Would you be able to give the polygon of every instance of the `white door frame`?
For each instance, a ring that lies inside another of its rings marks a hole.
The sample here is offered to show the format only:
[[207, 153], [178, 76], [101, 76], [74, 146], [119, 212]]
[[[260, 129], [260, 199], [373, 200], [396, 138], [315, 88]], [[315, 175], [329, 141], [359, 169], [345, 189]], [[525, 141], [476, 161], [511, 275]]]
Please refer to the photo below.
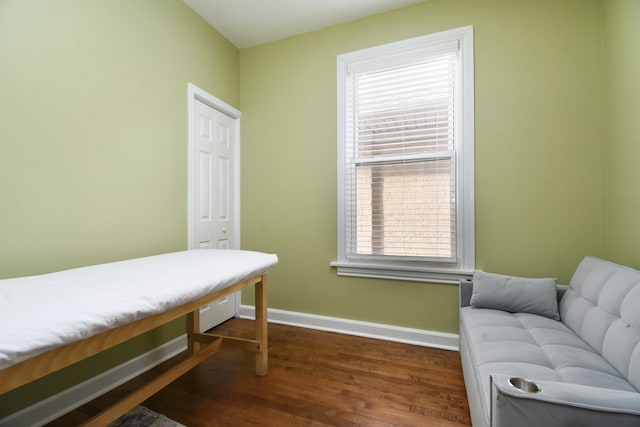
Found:
[[[189, 82], [187, 86], [188, 92], [188, 198], [187, 202], [188, 234], [188, 249], [196, 249], [196, 243], [194, 237], [193, 211], [196, 198], [195, 187], [192, 177], [194, 159], [192, 154], [195, 150], [197, 136], [194, 132], [195, 119], [195, 102], [199, 101], [220, 112], [234, 119], [235, 142], [233, 140], [234, 152], [234, 174], [232, 178], [234, 182], [234, 203], [232, 207], [233, 213], [233, 230], [231, 230], [230, 249], [240, 249], [240, 122], [241, 112], [235, 108], [193, 84]], [[235, 300], [235, 314], [237, 315], [240, 302], [240, 297], [236, 293]]]

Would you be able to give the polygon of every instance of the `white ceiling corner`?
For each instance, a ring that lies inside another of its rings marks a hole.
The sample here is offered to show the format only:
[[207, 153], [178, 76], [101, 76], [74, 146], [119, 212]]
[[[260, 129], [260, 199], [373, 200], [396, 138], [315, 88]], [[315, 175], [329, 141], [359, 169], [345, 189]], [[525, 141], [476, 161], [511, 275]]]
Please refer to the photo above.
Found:
[[238, 48], [244, 48], [323, 28], [329, 26], [396, 9], [425, 1], [426, 0], [182, 0], [191, 8]]

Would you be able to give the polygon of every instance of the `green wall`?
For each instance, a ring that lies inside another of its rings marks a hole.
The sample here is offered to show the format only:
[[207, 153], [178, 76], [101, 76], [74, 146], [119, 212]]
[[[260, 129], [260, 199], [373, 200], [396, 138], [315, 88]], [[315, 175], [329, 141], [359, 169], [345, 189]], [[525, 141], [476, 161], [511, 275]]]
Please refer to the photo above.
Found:
[[[238, 50], [179, 0], [0, 0], [0, 251], [0, 278], [43, 273], [76, 266], [184, 249], [187, 245], [187, 82], [192, 82], [232, 105], [239, 106]], [[39, 382], [0, 397], [0, 417], [150, 349], [184, 332], [184, 321], [179, 321]]]
[[238, 105], [238, 50], [179, 0], [106, 0], [94, 1], [0, 0], [0, 118], [0, 198], [4, 207], [0, 211], [0, 277], [36, 274], [65, 268], [186, 248], [187, 168], [187, 82], [191, 81], [233, 105]]
[[608, 166], [607, 255], [611, 260], [640, 269], [640, 227], [639, 223], [640, 201], [640, 119], [640, 79], [640, 3], [636, 0], [608, 0], [605, 4], [605, 39], [607, 95], [607, 138]]
[[[339, 277], [329, 265], [336, 255], [336, 54], [466, 25], [474, 25], [475, 69], [476, 220], [476, 266], [485, 270], [511, 274], [557, 277], [565, 283], [582, 257], [588, 254], [603, 256], [605, 245], [605, 91], [603, 74], [602, 3], [597, 0], [530, 1], [498, 0], [431, 0], [421, 4], [240, 51], [240, 103], [242, 111], [242, 245], [277, 253], [281, 262], [270, 276], [270, 307], [431, 330], [457, 333], [457, 286]], [[252, 302], [250, 294], [244, 294], [244, 302]]]

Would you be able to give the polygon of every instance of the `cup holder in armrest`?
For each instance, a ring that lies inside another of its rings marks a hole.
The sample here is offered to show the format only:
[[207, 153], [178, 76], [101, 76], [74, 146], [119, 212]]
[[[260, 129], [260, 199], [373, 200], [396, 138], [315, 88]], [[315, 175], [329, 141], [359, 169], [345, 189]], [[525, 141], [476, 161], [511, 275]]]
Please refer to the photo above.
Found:
[[524, 378], [516, 377], [510, 377], [509, 380], [509, 384], [514, 387], [524, 392], [529, 393], [538, 393], [542, 391], [539, 385], [532, 381], [528, 380]]

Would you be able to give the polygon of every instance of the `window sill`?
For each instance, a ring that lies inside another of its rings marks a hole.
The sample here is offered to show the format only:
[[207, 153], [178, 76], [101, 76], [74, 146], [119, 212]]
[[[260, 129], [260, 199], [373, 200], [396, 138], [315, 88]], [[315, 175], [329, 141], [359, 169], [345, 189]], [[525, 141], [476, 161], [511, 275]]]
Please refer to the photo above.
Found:
[[337, 272], [338, 276], [361, 277], [394, 280], [399, 280], [423, 282], [435, 283], [458, 284], [460, 279], [471, 279], [473, 275], [473, 271], [458, 269], [449, 269], [429, 267], [405, 266], [392, 265], [381, 263], [365, 263], [338, 261], [330, 262], [331, 267], [337, 267]]

